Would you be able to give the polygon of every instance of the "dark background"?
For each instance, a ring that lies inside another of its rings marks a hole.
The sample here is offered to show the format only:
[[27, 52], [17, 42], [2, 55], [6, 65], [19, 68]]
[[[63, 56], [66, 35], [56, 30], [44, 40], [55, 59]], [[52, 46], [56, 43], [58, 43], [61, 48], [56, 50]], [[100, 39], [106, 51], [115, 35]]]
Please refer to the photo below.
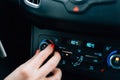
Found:
[[25, 19], [21, 12], [22, 12], [18, 5], [17, 5], [5, 0], [0, 0], [0, 40], [1, 40], [3, 44], [5, 49], [8, 56], [8, 57], [4, 59], [0, 59], [0, 80], [4, 80], [2, 79], [9, 74], [11, 72], [18, 66], [24, 62], [29, 58], [29, 54], [30, 32], [30, 28], [27, 28], [27, 24], [25, 23]]

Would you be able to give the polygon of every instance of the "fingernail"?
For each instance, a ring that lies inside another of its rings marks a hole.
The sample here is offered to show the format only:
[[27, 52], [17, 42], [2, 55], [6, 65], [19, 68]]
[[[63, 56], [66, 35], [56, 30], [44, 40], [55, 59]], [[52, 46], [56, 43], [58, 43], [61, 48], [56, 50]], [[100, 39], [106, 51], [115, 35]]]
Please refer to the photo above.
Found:
[[54, 50], [55, 45], [53, 44], [51, 44], [51, 46]]

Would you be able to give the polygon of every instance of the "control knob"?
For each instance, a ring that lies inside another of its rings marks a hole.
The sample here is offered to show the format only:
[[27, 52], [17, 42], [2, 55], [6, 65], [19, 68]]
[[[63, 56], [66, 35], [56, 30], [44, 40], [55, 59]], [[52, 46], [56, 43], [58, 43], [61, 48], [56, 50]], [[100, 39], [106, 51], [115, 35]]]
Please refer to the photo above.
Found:
[[120, 69], [120, 55], [116, 49], [115, 51], [113, 51], [108, 55], [107, 60], [108, 65], [112, 67], [114, 69]]
[[43, 50], [50, 44], [52, 44], [54, 43], [50, 40], [44, 39], [40, 42], [39, 47], [40, 48], [38, 49]]

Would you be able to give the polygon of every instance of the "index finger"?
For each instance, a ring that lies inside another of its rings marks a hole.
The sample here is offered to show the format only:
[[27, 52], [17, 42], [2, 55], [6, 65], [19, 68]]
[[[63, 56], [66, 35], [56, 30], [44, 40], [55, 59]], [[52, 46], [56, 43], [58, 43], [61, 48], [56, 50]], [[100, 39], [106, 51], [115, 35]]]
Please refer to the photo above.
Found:
[[44, 74], [44, 76], [46, 76], [55, 69], [59, 62], [61, 58], [60, 54], [58, 53], [60, 52], [55, 52], [54, 56], [48, 60], [48, 62], [43, 65], [39, 70], [39, 73], [37, 74]]
[[48, 45], [44, 50], [41, 51], [41, 52], [36, 55], [38, 56], [35, 56], [32, 60], [31, 58], [30, 65], [31, 66], [35, 68], [39, 69], [39, 68], [47, 58], [50, 54], [51, 55], [54, 49], [53, 48], [53, 44]]

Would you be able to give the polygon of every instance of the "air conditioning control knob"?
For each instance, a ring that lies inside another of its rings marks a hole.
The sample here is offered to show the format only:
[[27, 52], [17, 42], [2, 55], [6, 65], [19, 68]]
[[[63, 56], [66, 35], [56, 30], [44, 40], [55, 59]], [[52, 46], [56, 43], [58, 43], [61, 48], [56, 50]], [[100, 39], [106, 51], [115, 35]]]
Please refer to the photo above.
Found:
[[107, 62], [108, 66], [113, 68], [114, 69], [120, 69], [120, 55], [118, 50], [115, 50], [113, 51], [109, 54], [107, 58]]
[[110, 59], [110, 64], [113, 69], [120, 69], [120, 54], [115, 54], [111, 56]]
[[40, 43], [39, 45], [39, 49], [42, 50], [44, 50], [49, 44], [53, 44], [53, 42], [52, 41], [47, 39], [43, 39]]

